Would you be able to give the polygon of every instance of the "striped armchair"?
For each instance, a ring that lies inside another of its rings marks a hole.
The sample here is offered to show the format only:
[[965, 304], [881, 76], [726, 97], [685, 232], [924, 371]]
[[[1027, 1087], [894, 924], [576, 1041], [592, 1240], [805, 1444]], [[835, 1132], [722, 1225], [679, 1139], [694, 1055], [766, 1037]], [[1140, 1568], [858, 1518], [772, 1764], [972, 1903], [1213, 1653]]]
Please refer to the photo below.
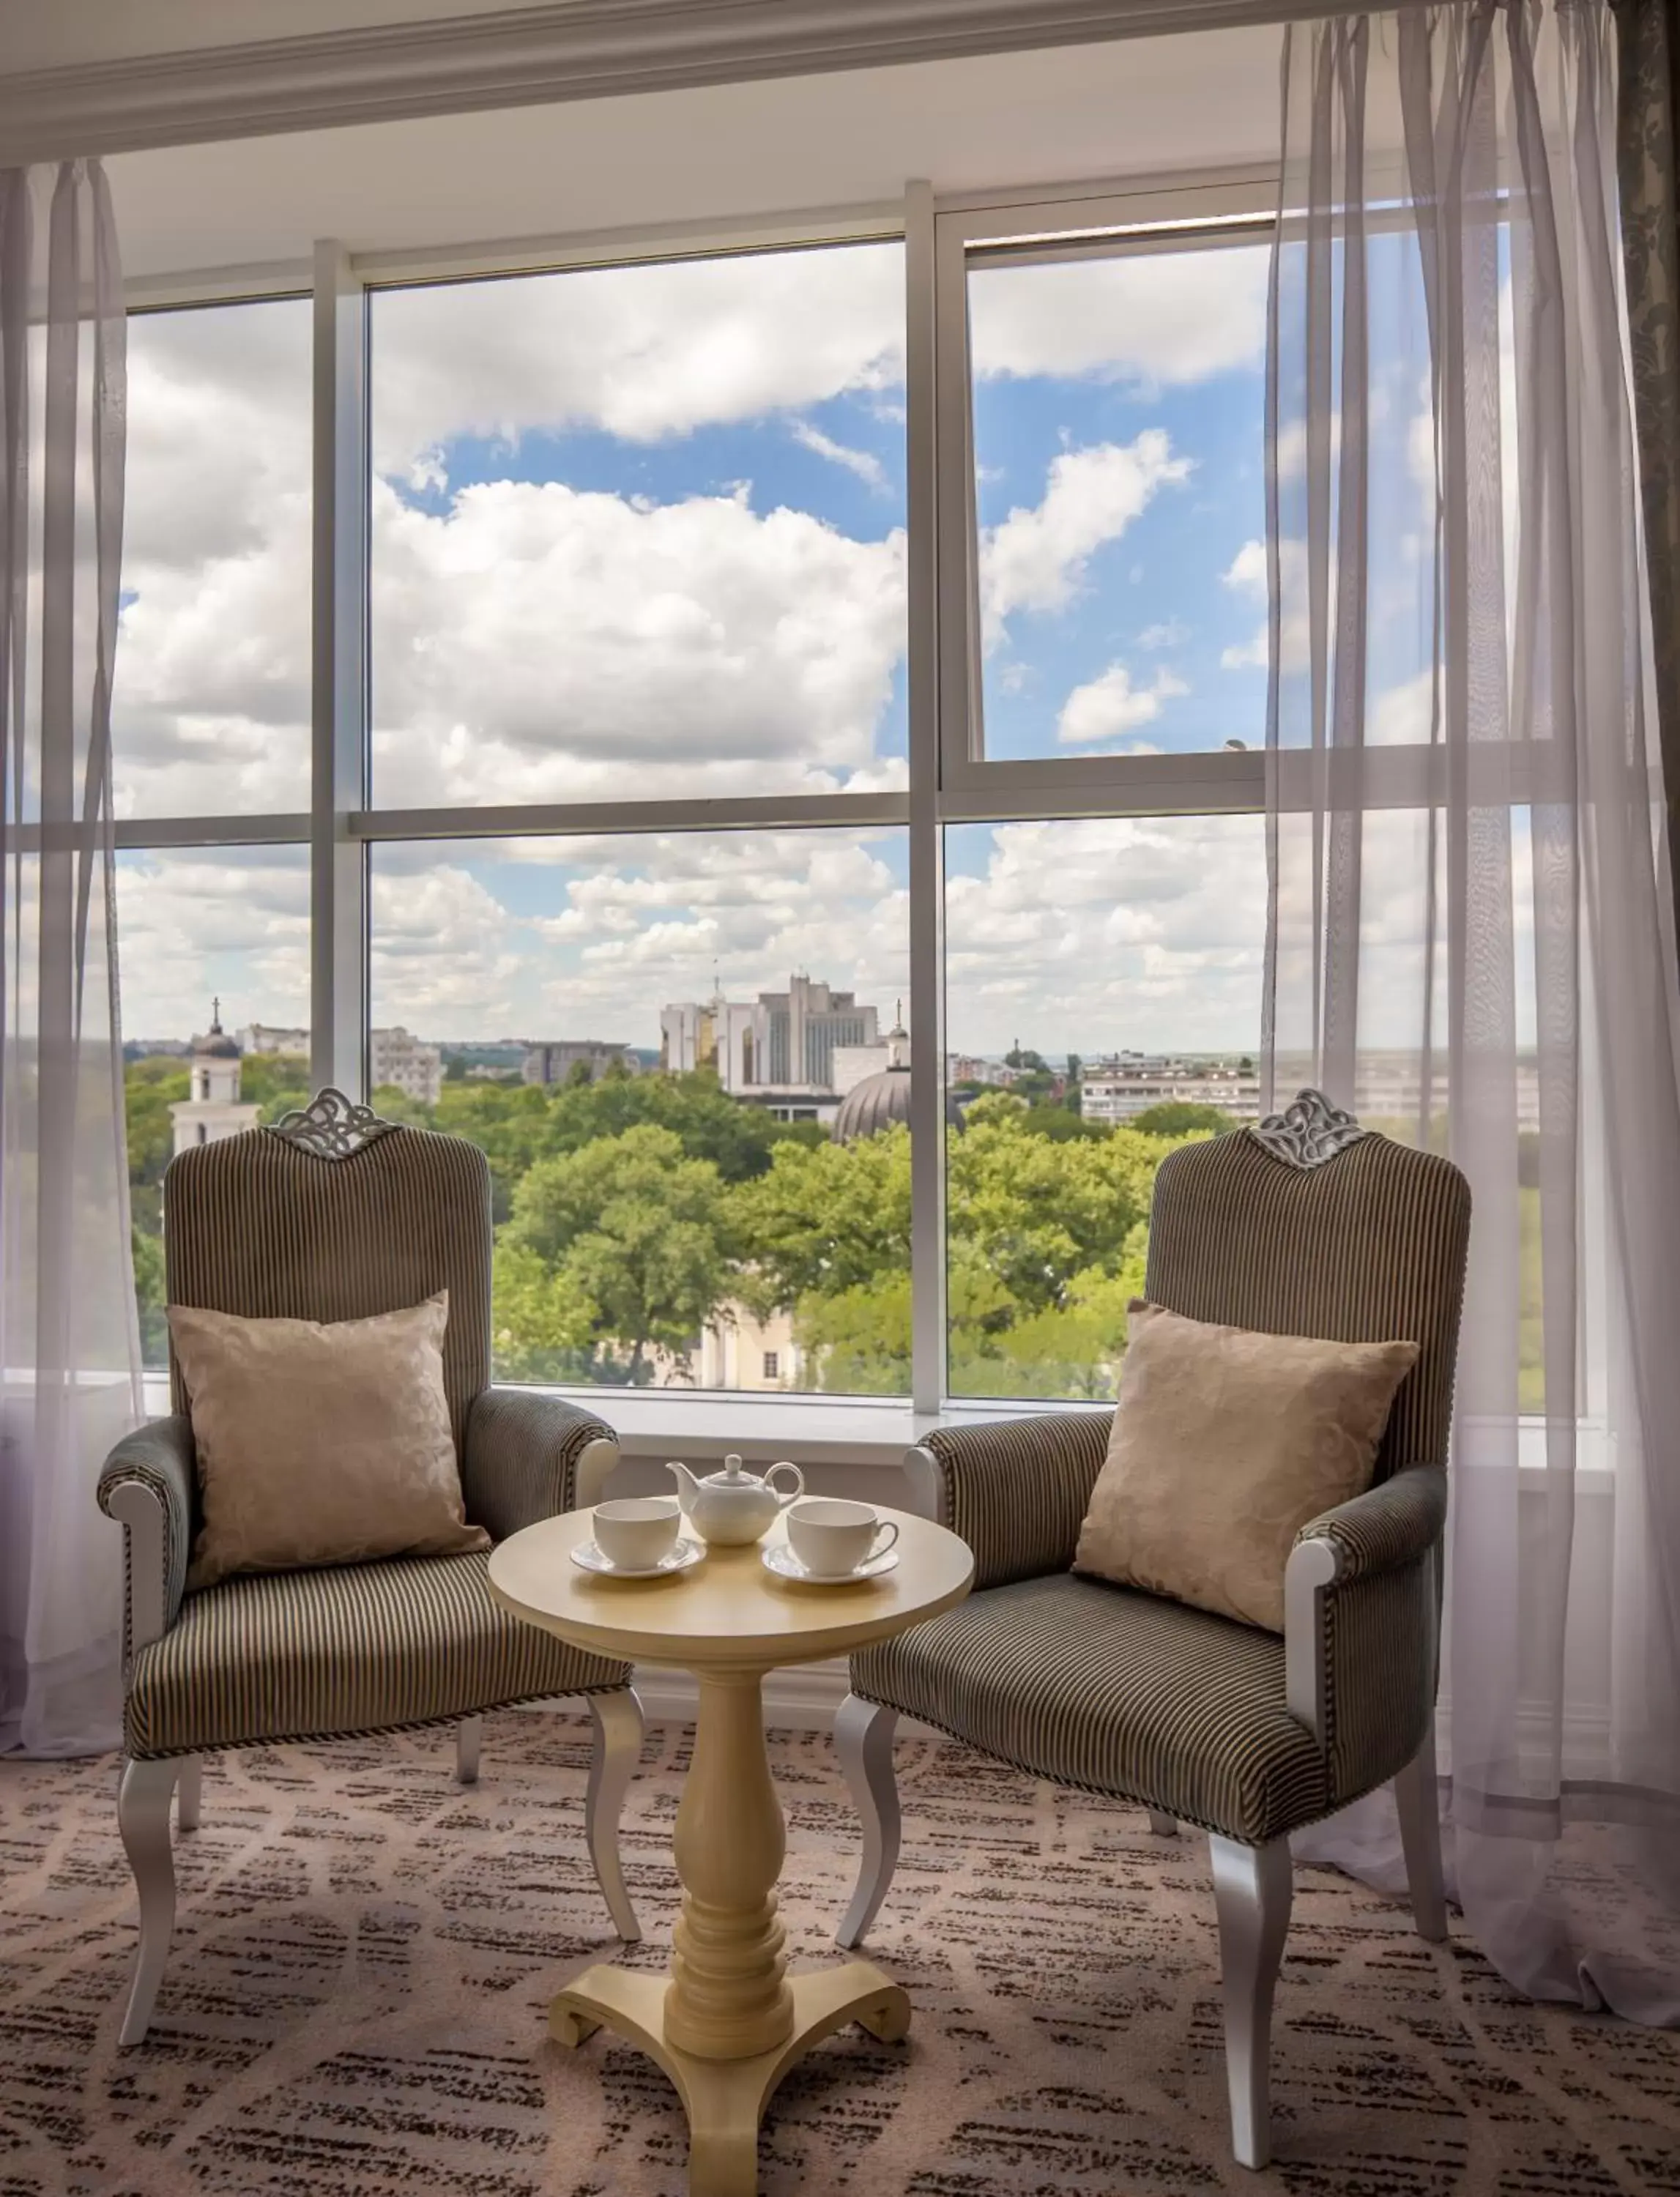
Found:
[[[188, 1397], [171, 1353], [171, 1416], [151, 1423], [116, 1446], [98, 1482], [100, 1506], [125, 1529], [125, 1752], [118, 1823], [139, 1893], [141, 1942], [120, 2041], [144, 2038], [168, 1954], [176, 1904], [169, 1810], [174, 1795], [181, 1832], [197, 1825], [203, 1755], [242, 1745], [455, 1723], [459, 1780], [476, 1782], [482, 1711], [531, 1699], [582, 1694], [592, 1709], [595, 1750], [587, 1803], [591, 1857], [614, 1924], [627, 1940], [640, 1935], [617, 1858], [618, 1812], [640, 1753], [643, 1719], [627, 1666], [586, 1654], [507, 1615], [487, 1591], [488, 1553], [396, 1559], [329, 1568], [233, 1577], [196, 1594], [184, 1589], [198, 1520], [196, 1470]], [[247, 1316], [346, 1321], [400, 1308], [448, 1288], [443, 1370], [468, 1517], [499, 1540], [526, 1524], [591, 1501], [617, 1455], [613, 1431], [593, 1414], [547, 1395], [490, 1386], [491, 1189], [484, 1156], [465, 1140], [384, 1122], [330, 1090], [281, 1123], [189, 1150], [173, 1160], [165, 1179], [165, 1240], [169, 1301]]]
[[1272, 2001], [1292, 1901], [1289, 1835], [1386, 1782], [1395, 1788], [1416, 1927], [1428, 1939], [1445, 1937], [1433, 1742], [1448, 1429], [1469, 1221], [1469, 1187], [1453, 1165], [1370, 1133], [1306, 1092], [1284, 1117], [1171, 1154], [1156, 1177], [1147, 1278], [1149, 1297], [1185, 1316], [1261, 1330], [1345, 1340], [1416, 1339], [1422, 1354], [1394, 1400], [1370, 1491], [1304, 1526], [1287, 1564], [1283, 1637], [1070, 1572], [1079, 1529], [1105, 1453], [1113, 1413], [1063, 1412], [933, 1434], [908, 1459], [922, 1505], [967, 1539], [976, 1556], [976, 1592], [959, 1608], [854, 1656], [836, 1738], [865, 1829], [862, 1869], [838, 1941], [858, 1944], [888, 1893], [899, 1846], [899, 1812], [890, 1754], [897, 1715], [907, 1713], [1002, 1760], [1064, 1785], [1138, 1801], [1163, 1835], [1190, 1823], [1208, 1832], [1222, 1956], [1233, 2150], [1241, 2165], [1259, 2168], [1270, 2159], [1268, 2065]]

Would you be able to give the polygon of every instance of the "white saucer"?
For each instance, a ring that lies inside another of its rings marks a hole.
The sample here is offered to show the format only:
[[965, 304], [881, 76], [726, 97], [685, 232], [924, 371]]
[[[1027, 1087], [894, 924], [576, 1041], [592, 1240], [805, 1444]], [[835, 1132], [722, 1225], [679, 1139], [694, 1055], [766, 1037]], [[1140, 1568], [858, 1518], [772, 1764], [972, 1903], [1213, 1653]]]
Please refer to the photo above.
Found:
[[668, 1576], [686, 1570], [703, 1560], [705, 1551], [702, 1543], [682, 1537], [657, 1564], [648, 1568], [628, 1568], [611, 1562], [592, 1539], [571, 1549], [571, 1560], [580, 1568], [597, 1575], [629, 1580], [642, 1580]]
[[762, 1561], [765, 1568], [781, 1578], [814, 1585], [837, 1585], [874, 1579], [895, 1568], [900, 1557], [895, 1545], [872, 1557], [853, 1572], [839, 1574], [817, 1574], [808, 1570], [787, 1543], [779, 1542], [768, 1545], [762, 1550]]

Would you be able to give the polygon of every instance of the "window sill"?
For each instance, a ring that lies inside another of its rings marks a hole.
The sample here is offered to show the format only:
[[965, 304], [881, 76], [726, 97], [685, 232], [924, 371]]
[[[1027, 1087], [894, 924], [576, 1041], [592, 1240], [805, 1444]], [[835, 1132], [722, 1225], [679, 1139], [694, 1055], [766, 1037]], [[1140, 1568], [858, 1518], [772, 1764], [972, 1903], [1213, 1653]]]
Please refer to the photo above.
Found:
[[[663, 1389], [552, 1388], [541, 1389], [597, 1414], [615, 1429], [626, 1460], [721, 1460], [731, 1451], [759, 1465], [790, 1455], [797, 1462], [898, 1469], [907, 1450], [935, 1429], [1061, 1412], [1110, 1408], [1076, 1402], [980, 1400], [950, 1402], [938, 1413], [918, 1413], [906, 1399]], [[145, 1377], [145, 1405], [148, 1416], [166, 1416], [170, 1409], [168, 1376], [159, 1369], [148, 1369]]]
[[587, 1388], [551, 1391], [596, 1412], [615, 1429], [624, 1458], [721, 1459], [732, 1451], [756, 1464], [790, 1456], [797, 1462], [899, 1468], [907, 1450], [936, 1429], [1035, 1415], [1043, 1411], [1107, 1407], [996, 1400], [949, 1403], [937, 1413], [918, 1413], [907, 1400], [705, 1391]]

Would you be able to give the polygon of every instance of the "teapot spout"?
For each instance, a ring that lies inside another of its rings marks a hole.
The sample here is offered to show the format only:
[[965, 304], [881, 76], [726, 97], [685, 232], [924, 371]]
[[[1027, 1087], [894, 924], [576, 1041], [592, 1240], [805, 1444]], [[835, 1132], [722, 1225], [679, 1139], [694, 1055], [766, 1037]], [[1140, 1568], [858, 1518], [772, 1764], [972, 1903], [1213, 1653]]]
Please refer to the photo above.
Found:
[[698, 1486], [696, 1477], [685, 1464], [677, 1461], [669, 1461], [668, 1468], [676, 1478], [676, 1491], [681, 1513], [685, 1517], [692, 1516], [693, 1504]]

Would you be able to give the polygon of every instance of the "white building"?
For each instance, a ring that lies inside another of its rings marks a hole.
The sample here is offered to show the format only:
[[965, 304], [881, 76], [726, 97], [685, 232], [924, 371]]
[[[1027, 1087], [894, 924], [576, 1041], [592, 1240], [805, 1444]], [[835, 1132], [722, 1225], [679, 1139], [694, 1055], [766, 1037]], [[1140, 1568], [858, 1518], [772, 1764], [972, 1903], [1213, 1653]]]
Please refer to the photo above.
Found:
[[669, 1004], [661, 1010], [661, 1066], [671, 1072], [712, 1070], [724, 1089], [736, 1097], [807, 1106], [814, 1097], [836, 1094], [835, 1059], [837, 1051], [879, 1046], [878, 1011], [824, 982], [796, 973], [785, 993], [761, 993], [752, 1003], [726, 1001], [719, 993], [709, 1001]]
[[1171, 1103], [1215, 1106], [1239, 1121], [1258, 1120], [1260, 1111], [1260, 1079], [1254, 1069], [1139, 1054], [1125, 1054], [1086, 1067], [1080, 1078], [1081, 1112], [1085, 1118], [1097, 1122], [1123, 1123], [1156, 1106]]
[[308, 1055], [310, 1048], [310, 1034], [307, 1028], [268, 1025], [254, 1023], [236, 1034], [236, 1041], [242, 1054], [263, 1053]]
[[437, 1104], [442, 1086], [442, 1054], [439, 1047], [421, 1042], [400, 1026], [369, 1031], [369, 1086], [374, 1092], [383, 1087], [393, 1087], [417, 1103], [430, 1105]]
[[837, 1097], [843, 1098], [869, 1076], [883, 1071], [890, 1064], [890, 1048], [884, 1041], [879, 1045], [858, 1046], [836, 1046], [832, 1055], [832, 1087]]
[[210, 1030], [194, 1038], [189, 1060], [189, 1098], [171, 1105], [175, 1154], [238, 1133], [256, 1125], [260, 1106], [240, 1099], [240, 1052], [237, 1043], [224, 1033], [219, 1022], [219, 999], [213, 1001]]
[[740, 1303], [721, 1307], [717, 1319], [703, 1330], [694, 1383], [699, 1388], [768, 1392], [800, 1389], [807, 1384], [804, 1354], [795, 1340], [791, 1313], [774, 1311], [761, 1320]]

